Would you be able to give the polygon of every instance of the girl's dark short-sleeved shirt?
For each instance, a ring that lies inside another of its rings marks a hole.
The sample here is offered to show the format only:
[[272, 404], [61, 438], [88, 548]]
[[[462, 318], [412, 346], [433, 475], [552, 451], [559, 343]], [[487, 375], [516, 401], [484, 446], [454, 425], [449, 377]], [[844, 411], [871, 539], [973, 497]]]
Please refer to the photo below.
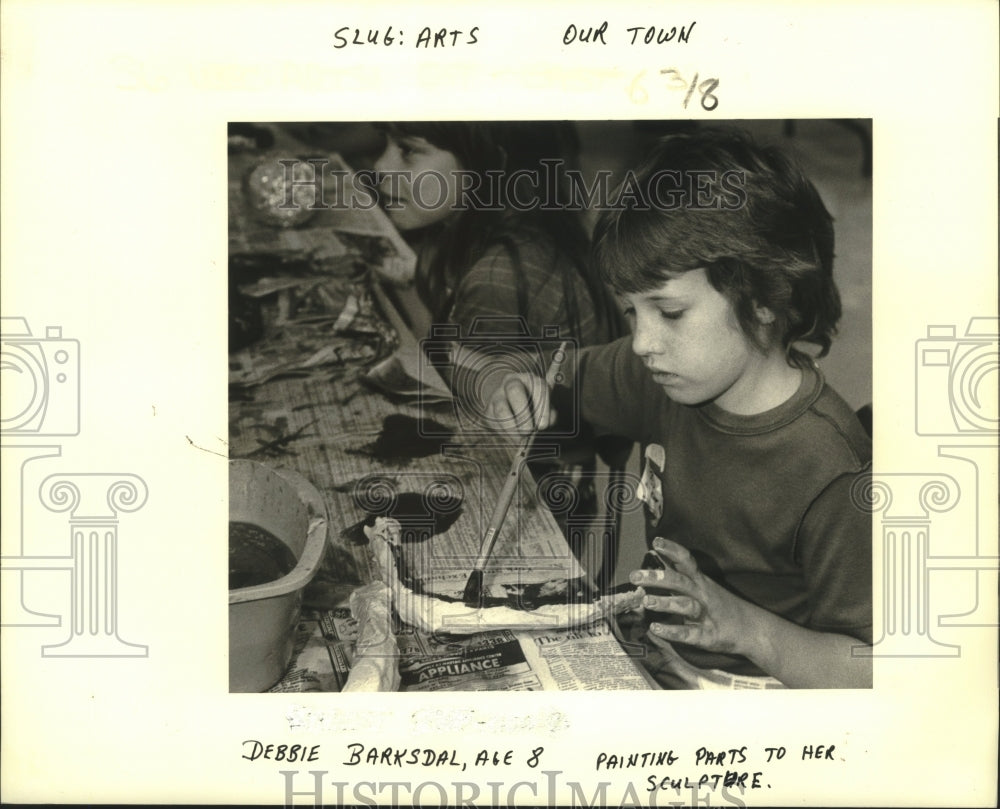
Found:
[[[853, 411], [813, 367], [805, 370], [798, 391], [786, 403], [759, 415], [737, 416], [710, 404], [692, 407], [671, 402], [632, 351], [629, 338], [581, 351], [575, 373], [566, 384], [577, 385], [583, 418], [592, 424], [648, 445], [663, 446], [664, 468], [657, 476], [662, 488], [662, 512], [654, 521], [647, 512], [647, 540], [660, 535], [686, 546], [704, 572], [740, 596], [799, 625], [820, 631], [841, 633], [872, 643], [871, 512], [865, 506], [871, 467], [871, 442]], [[744, 673], [760, 673], [746, 661], [677, 644], [677, 651], [697, 665]]]

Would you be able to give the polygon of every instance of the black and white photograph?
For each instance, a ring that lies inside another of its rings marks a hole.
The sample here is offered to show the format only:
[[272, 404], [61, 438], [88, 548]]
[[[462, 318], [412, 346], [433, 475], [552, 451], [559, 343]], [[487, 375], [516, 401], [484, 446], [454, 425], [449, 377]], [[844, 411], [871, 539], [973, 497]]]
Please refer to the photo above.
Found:
[[1000, 18], [992, 1], [636, 4], [214, 0], [196, 3], [0, 1], [0, 614], [0, 795], [10, 805], [547, 806], [997, 806], [1000, 381]]
[[230, 685], [233, 691], [421, 691], [871, 687], [872, 601], [871, 576], [871, 228], [872, 121], [823, 119], [751, 121], [485, 121], [271, 124], [236, 122], [229, 125]]

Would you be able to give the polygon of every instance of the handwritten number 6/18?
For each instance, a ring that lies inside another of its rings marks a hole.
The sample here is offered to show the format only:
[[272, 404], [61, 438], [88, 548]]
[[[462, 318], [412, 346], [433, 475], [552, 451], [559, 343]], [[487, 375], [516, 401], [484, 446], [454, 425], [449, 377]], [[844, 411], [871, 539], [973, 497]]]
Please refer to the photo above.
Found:
[[683, 105], [686, 110], [691, 98], [697, 88], [701, 96], [700, 101], [702, 108], [710, 112], [718, 107], [719, 99], [713, 94], [719, 85], [719, 80], [715, 78], [704, 79], [699, 85], [699, 75], [697, 71], [690, 82], [683, 78], [678, 70], [673, 68], [660, 70], [661, 75], [671, 76], [669, 84], [670, 89], [686, 90]]

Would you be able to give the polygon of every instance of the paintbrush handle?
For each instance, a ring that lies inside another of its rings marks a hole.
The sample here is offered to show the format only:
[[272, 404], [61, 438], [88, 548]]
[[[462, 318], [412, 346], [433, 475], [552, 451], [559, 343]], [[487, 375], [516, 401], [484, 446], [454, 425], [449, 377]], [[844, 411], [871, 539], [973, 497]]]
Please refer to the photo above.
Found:
[[[505, 480], [480, 547], [480, 552], [473, 569], [480, 570], [484, 568], [505, 519], [517, 487], [521, 459], [526, 455], [525, 449], [519, 452]], [[530, 445], [531, 436], [529, 436], [527, 440]]]
[[[537, 432], [537, 428], [525, 436], [514, 458], [498, 497], [497, 503], [482, 541], [479, 554], [474, 569], [481, 570], [485, 567], [504, 521], [517, 488], [521, 465], [526, 458]], [[545, 377], [546, 386], [551, 389], [554, 384], [564, 357], [567, 342], [563, 341], [554, 354]]]

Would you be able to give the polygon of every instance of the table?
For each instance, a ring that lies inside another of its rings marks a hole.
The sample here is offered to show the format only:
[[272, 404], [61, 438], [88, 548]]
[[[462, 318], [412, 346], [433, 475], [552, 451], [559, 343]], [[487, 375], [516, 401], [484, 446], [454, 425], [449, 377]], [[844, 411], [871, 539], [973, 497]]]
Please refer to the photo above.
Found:
[[[403, 519], [407, 566], [429, 592], [462, 589], [516, 448], [512, 439], [476, 429], [465, 419], [382, 288], [380, 269], [397, 276], [412, 256], [379, 209], [342, 216], [343, 210], [323, 210], [294, 228], [271, 226], [248, 206], [244, 179], [262, 156], [245, 152], [230, 156], [230, 259], [246, 305], [248, 294], [260, 307], [262, 337], [230, 355], [230, 455], [290, 468], [307, 477], [322, 495], [329, 513], [329, 546], [324, 565], [307, 589], [292, 668], [274, 690], [340, 690], [350, 669], [355, 627], [345, 598], [375, 574], [361, 525], [386, 512]], [[468, 638], [432, 637], [398, 626], [403, 690], [646, 688], [649, 682], [617, 642], [607, 621], [562, 632], [488, 632]], [[586, 575], [569, 550], [552, 514], [540, 501], [530, 474], [525, 469], [486, 577], [494, 586], [540, 584], [555, 577], [576, 578]], [[331, 165], [345, 166], [337, 155], [324, 155]], [[413, 374], [424, 383], [418, 396]]]

